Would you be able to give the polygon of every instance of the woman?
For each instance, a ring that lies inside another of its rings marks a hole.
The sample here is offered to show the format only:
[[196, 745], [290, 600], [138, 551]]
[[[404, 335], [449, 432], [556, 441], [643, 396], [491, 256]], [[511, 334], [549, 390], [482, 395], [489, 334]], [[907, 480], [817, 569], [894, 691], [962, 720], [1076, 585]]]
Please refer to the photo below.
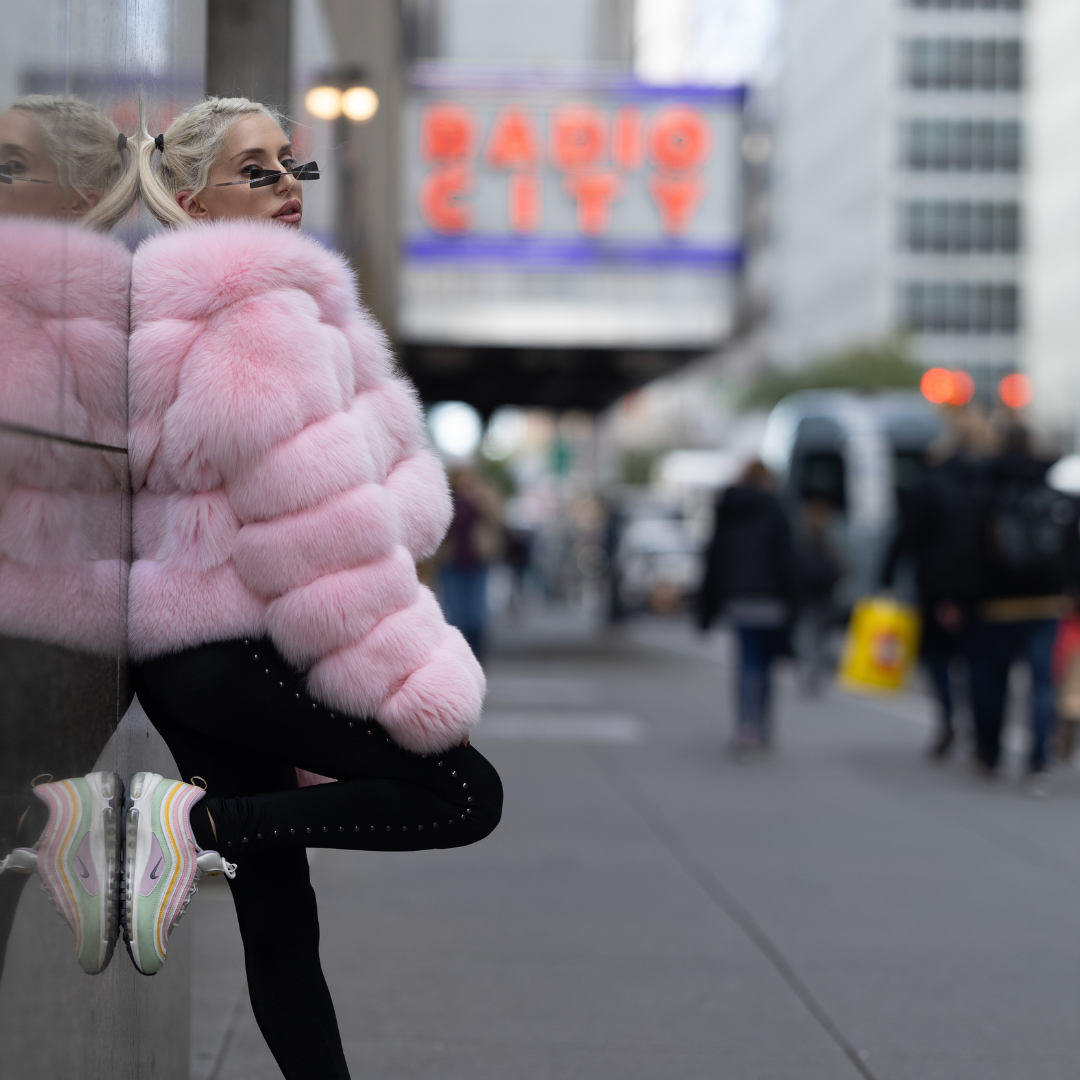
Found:
[[[29, 95], [0, 113], [0, 574], [0, 866], [25, 872], [0, 876], [0, 969], [19, 896], [38, 853], [14, 855], [12, 849], [35, 842], [46, 820], [45, 807], [30, 796], [30, 779], [43, 773], [69, 777], [90, 768], [110, 736], [125, 702], [117, 677], [117, 657], [124, 650], [122, 530], [126, 484], [126, 368], [131, 255], [123, 245], [103, 234], [125, 215], [138, 193], [134, 145], [94, 106], [72, 97]], [[75, 931], [79, 963], [90, 972], [100, 971], [108, 959], [116, 934], [95, 934], [113, 904], [105, 894], [83, 895], [74, 904], [62, 886], [59, 863], [45, 858], [39, 869]]]
[[[136, 772], [126, 797], [124, 932], [136, 966], [147, 975], [161, 969], [170, 932], [194, 891], [201, 870], [229, 876], [243, 938], [253, 1012], [286, 1078], [348, 1076], [334, 1011], [319, 963], [317, 911], [308, 876], [306, 846], [400, 851], [458, 846], [486, 837], [500, 820], [502, 794], [497, 773], [467, 742], [482, 705], [484, 677], [469, 648], [416, 578], [415, 561], [434, 552], [449, 521], [450, 501], [442, 469], [424, 440], [421, 412], [410, 386], [395, 374], [383, 334], [356, 301], [354, 281], [341, 259], [299, 235], [306, 178], [275, 115], [245, 99], [208, 99], [179, 116], [167, 132], [140, 146], [141, 184], [146, 206], [171, 230], [141, 246], [133, 265], [129, 443], [134, 491], [134, 546], [129, 623], [139, 700], [173, 752], [181, 773], [207, 788]], [[299, 787], [296, 768], [338, 782]]]

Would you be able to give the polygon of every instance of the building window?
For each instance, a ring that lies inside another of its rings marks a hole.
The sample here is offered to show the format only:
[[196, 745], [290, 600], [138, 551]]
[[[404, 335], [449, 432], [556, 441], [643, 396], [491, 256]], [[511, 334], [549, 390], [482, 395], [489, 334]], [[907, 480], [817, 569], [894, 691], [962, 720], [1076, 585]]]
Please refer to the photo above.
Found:
[[993, 172], [1017, 172], [1021, 164], [1021, 125], [1014, 121], [985, 121], [913, 120], [905, 122], [902, 145], [903, 162], [908, 168], [918, 171]]
[[919, 90], [998, 91], [1018, 91], [1022, 83], [1022, 46], [1019, 39], [915, 38], [902, 41], [902, 76], [905, 86]]
[[1020, 11], [1024, 9], [1024, 0], [906, 0], [906, 6], [922, 10], [954, 10], [971, 11], [975, 10], [990, 11]]
[[912, 282], [903, 287], [904, 324], [908, 330], [918, 333], [953, 334], [1015, 334], [1019, 325], [1018, 288], [1012, 284], [948, 282]]
[[924, 201], [919, 199], [902, 206], [902, 247], [914, 252], [961, 254], [978, 253], [1016, 253], [1020, 248], [1020, 206], [1015, 203]]

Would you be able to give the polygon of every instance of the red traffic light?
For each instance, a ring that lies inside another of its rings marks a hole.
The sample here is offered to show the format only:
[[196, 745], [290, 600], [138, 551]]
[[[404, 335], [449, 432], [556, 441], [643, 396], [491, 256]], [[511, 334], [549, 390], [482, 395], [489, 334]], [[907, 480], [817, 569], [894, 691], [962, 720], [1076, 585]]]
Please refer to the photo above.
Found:
[[1013, 373], [1004, 377], [998, 384], [998, 392], [1000, 399], [1005, 406], [1012, 409], [1021, 409], [1030, 404], [1033, 396], [1031, 382], [1025, 375], [1018, 373]]
[[960, 370], [951, 370], [943, 368], [931, 368], [923, 375], [920, 386], [923, 396], [932, 403], [959, 406], [965, 405], [973, 399], [975, 389], [973, 380], [967, 372]]

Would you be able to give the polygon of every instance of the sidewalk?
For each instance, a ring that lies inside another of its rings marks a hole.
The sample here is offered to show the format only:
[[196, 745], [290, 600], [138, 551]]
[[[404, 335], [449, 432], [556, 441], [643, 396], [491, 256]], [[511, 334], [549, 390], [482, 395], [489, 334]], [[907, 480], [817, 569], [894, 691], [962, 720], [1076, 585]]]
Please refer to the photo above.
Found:
[[[1080, 777], [1064, 775], [1048, 800], [1031, 800], [1015, 782], [979, 783], [961, 763], [936, 769], [921, 759], [929, 725], [925, 704], [915, 696], [875, 706], [833, 692], [814, 702], [797, 701], [786, 682], [779, 709], [779, 746], [771, 759], [737, 762], [726, 756], [728, 697], [722, 639], [700, 642], [683, 627], [650, 621], [600, 636], [578, 623], [552, 619], [504, 631], [490, 666], [489, 726], [475, 740], [501, 771], [508, 795], [503, 825], [487, 842], [461, 851], [399, 855], [317, 851], [312, 868], [323, 920], [323, 952], [354, 1077], [429, 1080], [843, 1080], [1072, 1080], [1080, 1057]], [[193, 1069], [196, 1080], [245, 1080], [279, 1075], [257, 1031], [244, 995], [242, 957], [227, 888], [209, 884], [189, 912], [196, 940]]]

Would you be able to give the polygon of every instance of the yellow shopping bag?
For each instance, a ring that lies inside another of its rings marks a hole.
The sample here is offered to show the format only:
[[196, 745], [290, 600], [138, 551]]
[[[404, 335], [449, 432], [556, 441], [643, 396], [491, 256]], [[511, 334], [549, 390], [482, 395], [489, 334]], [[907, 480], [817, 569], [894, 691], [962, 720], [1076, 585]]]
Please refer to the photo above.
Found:
[[902, 689], [915, 663], [919, 636], [919, 616], [914, 608], [883, 597], [865, 597], [855, 605], [847, 631], [842, 655], [839, 678], [840, 685], [849, 691], [879, 693]]

